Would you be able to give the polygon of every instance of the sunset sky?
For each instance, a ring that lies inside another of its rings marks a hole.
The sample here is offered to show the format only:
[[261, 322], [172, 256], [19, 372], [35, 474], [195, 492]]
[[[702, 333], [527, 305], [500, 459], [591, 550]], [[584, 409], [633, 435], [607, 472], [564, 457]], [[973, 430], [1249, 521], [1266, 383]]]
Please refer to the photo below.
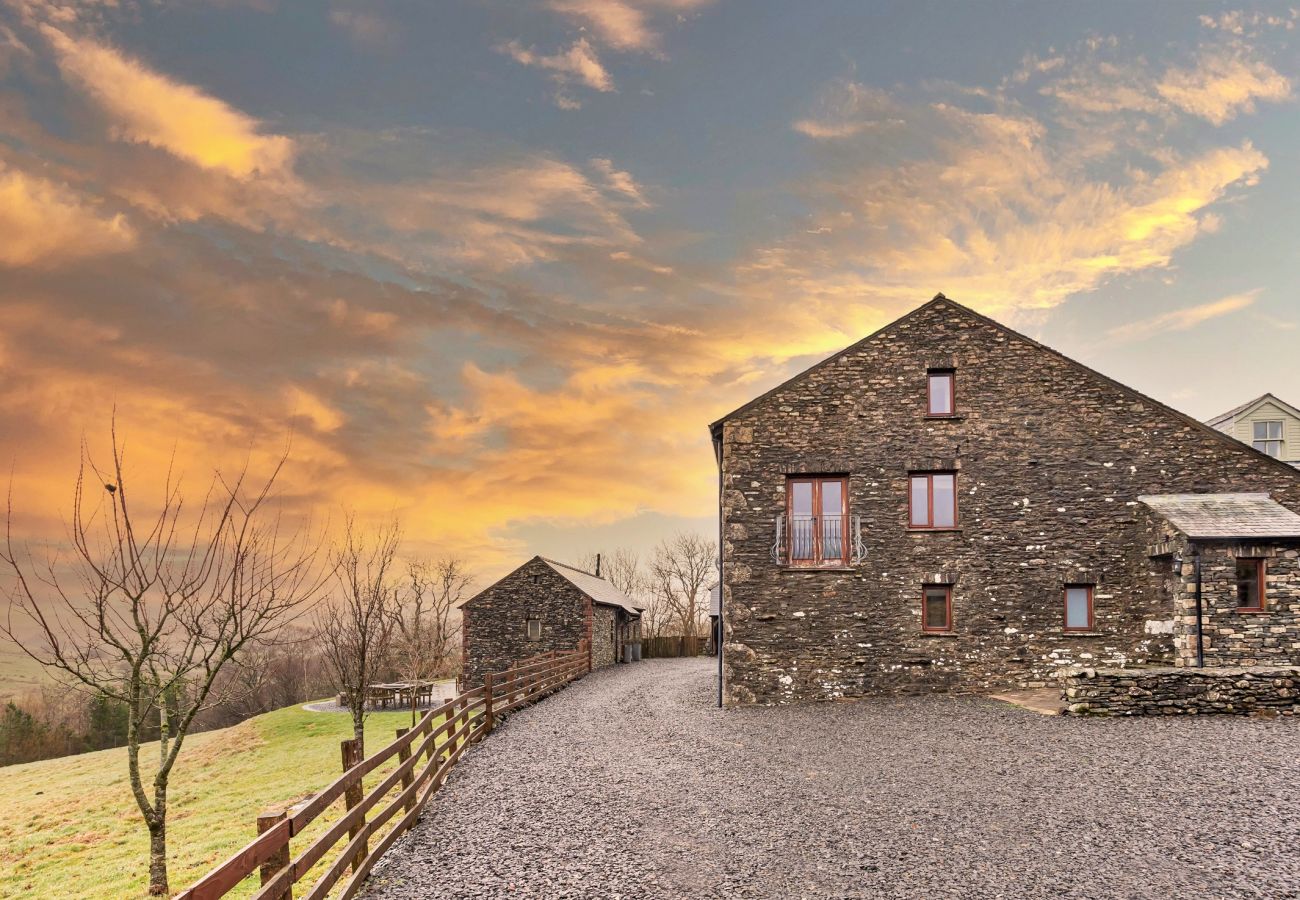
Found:
[[587, 0], [308, 3], [273, 0], [0, 0], [0, 448], [25, 536], [60, 535], [82, 437], [102, 448], [114, 406], [137, 481], [156, 480], [172, 449], [195, 484], [253, 451], [256, 468], [293, 436], [284, 496], [300, 509], [401, 517], [412, 553], [459, 553], [488, 578], [538, 552], [567, 559], [624, 544], [643, 550], [678, 527], [712, 532], [716, 473], [706, 425], [732, 408], [942, 292], [1201, 419], [1268, 391], [1300, 404], [1300, 109], [1300, 13], [1285, 3], [1239, 9], [1182, 2], [1060, 4]]

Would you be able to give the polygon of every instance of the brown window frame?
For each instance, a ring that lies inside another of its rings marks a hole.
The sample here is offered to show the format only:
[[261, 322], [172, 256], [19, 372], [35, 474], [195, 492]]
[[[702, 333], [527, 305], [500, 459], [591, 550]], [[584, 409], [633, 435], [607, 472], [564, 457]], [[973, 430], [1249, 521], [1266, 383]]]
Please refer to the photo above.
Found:
[[[541, 640], [542, 636], [542, 620], [538, 617], [527, 617], [525, 623], [525, 630], [526, 640], [532, 641]], [[537, 622], [537, 635], [533, 637], [531, 626], [533, 622]]]
[[[809, 568], [846, 568], [850, 566], [849, 501], [849, 479], [847, 475], [829, 476], [792, 475], [787, 477], [786, 488], [786, 518], [787, 528], [785, 562], [788, 567]], [[822, 542], [821, 485], [837, 481], [841, 486], [841, 557], [825, 559], [822, 554]], [[792, 486], [797, 483], [809, 483], [813, 485], [812, 508], [817, 511], [813, 517], [813, 558], [796, 560], [794, 556], [795, 547], [793, 502], [794, 494]]]
[[[951, 584], [923, 584], [921, 595], [921, 628], [924, 633], [953, 633], [953, 593]], [[944, 627], [932, 627], [927, 624], [927, 593], [932, 590], [943, 590], [945, 594], [946, 610], [946, 619]]]
[[[1063, 616], [1062, 623], [1064, 632], [1091, 632], [1095, 630], [1094, 596], [1095, 585], [1084, 583], [1072, 583], [1064, 585], [1062, 597], [1063, 603]], [[1085, 627], [1071, 626], [1069, 622], [1069, 609], [1068, 604], [1069, 590], [1086, 589], [1087, 607], [1087, 621]]]
[[[1244, 563], [1252, 564], [1256, 571], [1256, 605], [1250, 606], [1237, 605], [1235, 611], [1249, 613], [1264, 613], [1267, 608], [1266, 601], [1267, 597], [1266, 590], [1267, 560], [1261, 557], [1240, 557], [1235, 560], [1237, 567]], [[1239, 584], [1241, 579], [1237, 578], [1235, 583]]]
[[[955, 369], [929, 369], [927, 373], [927, 404], [926, 417], [931, 418], [950, 418], [957, 415], [957, 407], [955, 387]], [[933, 403], [932, 378], [946, 378], [949, 383], [950, 412], [935, 412]]]
[[[960, 524], [959, 509], [958, 472], [954, 470], [909, 472], [907, 483], [908, 511], [907, 516], [907, 526], [909, 530], [926, 531], [945, 531], [958, 529]], [[953, 479], [953, 523], [949, 525], [934, 525], [934, 497], [933, 478], [937, 475], [951, 475]], [[912, 480], [923, 477], [927, 479], [927, 524], [915, 524], [912, 488]]]

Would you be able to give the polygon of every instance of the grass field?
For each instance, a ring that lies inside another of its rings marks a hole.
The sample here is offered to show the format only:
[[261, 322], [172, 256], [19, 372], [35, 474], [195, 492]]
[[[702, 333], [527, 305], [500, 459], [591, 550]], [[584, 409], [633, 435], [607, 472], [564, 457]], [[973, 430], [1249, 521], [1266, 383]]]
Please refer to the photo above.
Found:
[[[123, 898], [145, 896], [148, 836], [128, 787], [125, 749], [114, 749], [59, 759], [0, 768], [5, 814], [0, 821], [0, 897]], [[267, 714], [226, 729], [189, 737], [172, 779], [169, 837], [170, 880], [175, 893], [255, 837], [255, 816], [264, 809], [293, 802], [322, 788], [340, 772], [340, 741], [351, 736], [350, 717], [341, 713], [313, 713], [294, 706]], [[395, 729], [410, 724], [409, 712], [374, 713], [367, 719], [367, 751], [372, 753], [393, 740]], [[366, 779], [367, 788], [392, 769], [386, 766]], [[339, 808], [338, 804], [312, 828], [320, 831]]]

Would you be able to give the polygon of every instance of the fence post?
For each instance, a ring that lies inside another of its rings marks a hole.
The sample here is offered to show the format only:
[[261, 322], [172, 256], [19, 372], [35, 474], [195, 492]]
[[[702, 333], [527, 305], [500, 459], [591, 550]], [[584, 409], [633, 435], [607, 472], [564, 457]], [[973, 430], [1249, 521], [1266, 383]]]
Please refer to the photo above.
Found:
[[[411, 756], [410, 745], [399, 748], [398, 754], [399, 760], [399, 765], [409, 760]], [[412, 785], [414, 780], [413, 773], [409, 770], [401, 779], [403, 790], [409, 789]], [[408, 813], [414, 808], [415, 800], [414, 792], [412, 792], [410, 799], [406, 802], [405, 808]], [[397, 728], [395, 736], [399, 739], [406, 735], [410, 729], [406, 728]]]
[[485, 674], [484, 683], [485, 719], [484, 734], [490, 733], [494, 726], [493, 694], [494, 678], [494, 673]]
[[[283, 846], [260, 867], [260, 883], [264, 886], [270, 882], [275, 876], [289, 865], [290, 857], [288, 840]], [[285, 810], [274, 810], [265, 812], [258, 816], [256, 822], [257, 833], [261, 835], [275, 826], [286, 818]], [[291, 888], [287, 888], [284, 892], [270, 900], [292, 900]]]
[[[342, 769], [346, 772], [361, 762], [361, 747], [356, 739], [341, 741]], [[363, 786], [360, 778], [356, 783], [345, 789], [344, 798], [346, 810], [350, 811], [363, 801]], [[352, 861], [352, 868], [354, 872], [358, 870], [368, 853], [367, 842], [363, 842]], [[354, 839], [364, 828], [364, 815], [359, 820], [349, 827], [349, 837]]]

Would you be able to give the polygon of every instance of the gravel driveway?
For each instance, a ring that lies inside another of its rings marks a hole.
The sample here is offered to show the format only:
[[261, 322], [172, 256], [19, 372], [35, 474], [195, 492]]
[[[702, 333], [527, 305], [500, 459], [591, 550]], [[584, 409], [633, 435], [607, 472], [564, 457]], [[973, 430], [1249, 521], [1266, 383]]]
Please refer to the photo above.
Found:
[[1034, 898], [1300, 897], [1300, 720], [1235, 718], [1100, 720], [1048, 718], [980, 698], [935, 697], [721, 711], [714, 707], [713, 660], [653, 660], [601, 671], [514, 717], [468, 754], [427, 808], [423, 822], [394, 847], [372, 876], [366, 897], [675, 897]]

